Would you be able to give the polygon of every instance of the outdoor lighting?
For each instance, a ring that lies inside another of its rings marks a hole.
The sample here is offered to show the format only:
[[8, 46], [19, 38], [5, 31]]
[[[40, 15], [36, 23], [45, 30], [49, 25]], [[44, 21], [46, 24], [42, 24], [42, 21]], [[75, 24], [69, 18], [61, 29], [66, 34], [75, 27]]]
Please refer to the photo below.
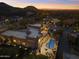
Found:
[[52, 24], [54, 21], [51, 21]]
[[18, 55], [19, 54], [16, 54], [16, 58]]
[[8, 45], [10, 45], [9, 43]]
[[33, 52], [29, 53], [32, 54], [32, 53]]
[[21, 46], [18, 47], [21, 48]]
[[16, 42], [16, 40], [13, 40], [13, 42]]
[[56, 31], [56, 29], [53, 29], [53, 31]]
[[40, 42], [41, 39], [37, 40]]
[[76, 30], [73, 31], [76, 32]]
[[49, 29], [45, 28], [46, 31]]
[[27, 50], [27, 48], [24, 49]]
[[11, 43], [10, 39], [8, 42], [9, 43]]
[[10, 20], [6, 19], [5, 18], [5, 22], [8, 22]]
[[45, 21], [47, 19], [44, 18], [43, 20]]

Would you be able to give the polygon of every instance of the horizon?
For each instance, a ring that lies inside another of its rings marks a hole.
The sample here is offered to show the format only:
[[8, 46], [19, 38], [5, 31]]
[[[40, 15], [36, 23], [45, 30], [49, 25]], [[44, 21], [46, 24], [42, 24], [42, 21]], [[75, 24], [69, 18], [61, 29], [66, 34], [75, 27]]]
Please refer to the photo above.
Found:
[[79, 0], [68, 0], [66, 1], [62, 0], [56, 1], [58, 0], [28, 0], [30, 1], [24, 0], [0, 0], [0, 2], [3, 2], [11, 6], [16, 7], [23, 8], [29, 6], [33, 6], [39, 9], [50, 10], [79, 10]]

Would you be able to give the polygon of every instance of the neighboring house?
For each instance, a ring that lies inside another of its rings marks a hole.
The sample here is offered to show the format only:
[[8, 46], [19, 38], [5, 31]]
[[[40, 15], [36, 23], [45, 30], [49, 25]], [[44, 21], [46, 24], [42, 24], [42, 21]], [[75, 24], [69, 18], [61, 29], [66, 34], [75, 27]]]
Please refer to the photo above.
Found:
[[13, 21], [19, 21], [23, 19], [23, 17], [15, 16], [10, 17], [10, 20]]
[[40, 32], [38, 28], [28, 27], [29, 28], [29, 32], [30, 32], [28, 35], [27, 30], [28, 29], [19, 30], [13, 31], [15, 30], [8, 30], [4, 32], [3, 31], [0, 35], [0, 39], [6, 40], [7, 39], [14, 42], [19, 45], [24, 45], [22, 46], [28, 47], [37, 48], [38, 44], [37, 42], [39, 37], [40, 37], [40, 33], [38, 32]]

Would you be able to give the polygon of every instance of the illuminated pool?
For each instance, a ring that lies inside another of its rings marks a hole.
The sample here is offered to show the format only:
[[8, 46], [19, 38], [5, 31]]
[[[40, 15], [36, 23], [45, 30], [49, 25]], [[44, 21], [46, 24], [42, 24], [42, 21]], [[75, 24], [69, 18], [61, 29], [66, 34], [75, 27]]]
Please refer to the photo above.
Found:
[[55, 40], [54, 39], [50, 39], [48, 43], [47, 42], [47, 47], [50, 48], [54, 48], [55, 42]]

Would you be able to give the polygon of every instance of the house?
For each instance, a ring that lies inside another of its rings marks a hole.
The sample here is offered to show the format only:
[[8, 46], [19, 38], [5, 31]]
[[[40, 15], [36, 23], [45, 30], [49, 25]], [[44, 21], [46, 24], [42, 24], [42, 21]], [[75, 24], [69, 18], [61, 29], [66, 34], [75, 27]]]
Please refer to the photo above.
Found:
[[7, 44], [17, 43], [16, 44], [25, 46], [26, 47], [37, 48], [38, 46], [38, 42], [37, 44], [38, 39], [40, 36], [39, 29], [38, 28], [28, 27], [30, 33], [28, 35], [27, 31], [28, 33], [27, 29], [18, 30], [14, 31], [16, 30], [9, 30], [5, 31], [0, 34], [0, 39], [4, 40], [8, 39], [6, 40], [11, 41]]
[[52, 58], [50, 59], [54, 59], [56, 55], [57, 47], [57, 46], [56, 42], [54, 38], [50, 38], [52, 37], [47, 33], [49, 31], [44, 32], [45, 28], [42, 32], [42, 34], [46, 33], [46, 35], [42, 35], [39, 39], [38, 42], [38, 46], [37, 55], [42, 54], [42, 55], [46, 55], [47, 56]]

